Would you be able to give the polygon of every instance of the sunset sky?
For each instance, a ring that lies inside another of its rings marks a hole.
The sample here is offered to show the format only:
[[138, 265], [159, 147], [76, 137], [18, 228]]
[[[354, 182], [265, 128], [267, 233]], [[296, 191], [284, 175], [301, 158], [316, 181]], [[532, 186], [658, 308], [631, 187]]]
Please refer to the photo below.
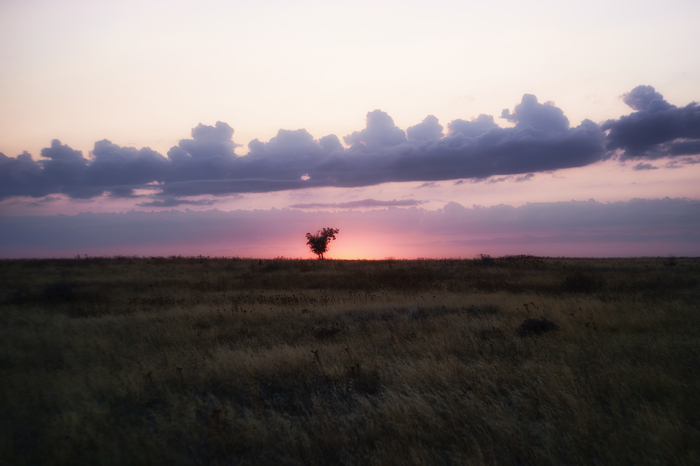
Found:
[[328, 226], [341, 230], [327, 257], [341, 259], [474, 257], [479, 254], [533, 254], [545, 256], [700, 256], [700, 106], [699, 1], [437, 1], [194, 1], [5, 0], [0, 3], [0, 258], [31, 257], [198, 255], [254, 257], [314, 257], [305, 244], [305, 234]]

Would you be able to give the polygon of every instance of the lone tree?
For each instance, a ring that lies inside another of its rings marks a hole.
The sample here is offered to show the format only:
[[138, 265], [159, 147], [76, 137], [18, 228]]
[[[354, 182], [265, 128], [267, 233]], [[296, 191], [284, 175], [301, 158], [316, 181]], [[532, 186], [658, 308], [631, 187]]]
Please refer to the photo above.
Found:
[[306, 233], [307, 243], [313, 253], [317, 254], [319, 260], [324, 259], [323, 254], [327, 252], [329, 240], [336, 240], [335, 235], [339, 233], [339, 229], [325, 228], [323, 230], [318, 232], [314, 236], [310, 233]]

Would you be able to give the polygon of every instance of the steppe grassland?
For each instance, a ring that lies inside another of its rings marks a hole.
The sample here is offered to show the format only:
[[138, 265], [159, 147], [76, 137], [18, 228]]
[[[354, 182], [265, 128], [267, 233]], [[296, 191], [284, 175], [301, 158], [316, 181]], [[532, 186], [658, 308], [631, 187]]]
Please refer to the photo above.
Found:
[[[130, 258], [1, 262], [0, 361], [0, 459], [11, 464], [33, 463], [294, 464], [425, 464], [698, 463], [700, 459], [700, 299], [700, 260], [686, 258], [595, 260], [484, 257], [478, 260], [404, 261], [336, 261]], [[561, 330], [522, 338], [515, 331], [525, 318], [542, 316], [555, 322]]]

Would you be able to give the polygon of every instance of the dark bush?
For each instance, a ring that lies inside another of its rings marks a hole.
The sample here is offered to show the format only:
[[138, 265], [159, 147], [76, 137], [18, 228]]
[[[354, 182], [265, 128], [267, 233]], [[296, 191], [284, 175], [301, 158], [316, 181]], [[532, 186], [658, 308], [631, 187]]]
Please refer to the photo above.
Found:
[[539, 319], [534, 319], [528, 318], [517, 328], [516, 333], [521, 336], [535, 335], [539, 335], [545, 332], [559, 330], [559, 327], [554, 322], [550, 321], [543, 317]]
[[476, 260], [478, 263], [484, 266], [492, 266], [496, 264], [496, 262], [494, 258], [487, 254], [480, 254]]

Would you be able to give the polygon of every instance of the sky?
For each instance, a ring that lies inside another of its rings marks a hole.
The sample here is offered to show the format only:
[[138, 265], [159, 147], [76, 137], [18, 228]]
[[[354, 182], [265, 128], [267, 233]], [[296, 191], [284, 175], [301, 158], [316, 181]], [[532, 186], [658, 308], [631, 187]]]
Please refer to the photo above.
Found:
[[474, 257], [479, 254], [599, 257], [700, 256], [700, 82], [699, 29], [700, 3], [693, 1], [430, 1], [167, 1], [5, 0], [0, 3], [0, 233], [0, 258], [191, 255], [313, 258], [304, 236], [330, 226], [340, 230], [326, 258], [351, 259]]

